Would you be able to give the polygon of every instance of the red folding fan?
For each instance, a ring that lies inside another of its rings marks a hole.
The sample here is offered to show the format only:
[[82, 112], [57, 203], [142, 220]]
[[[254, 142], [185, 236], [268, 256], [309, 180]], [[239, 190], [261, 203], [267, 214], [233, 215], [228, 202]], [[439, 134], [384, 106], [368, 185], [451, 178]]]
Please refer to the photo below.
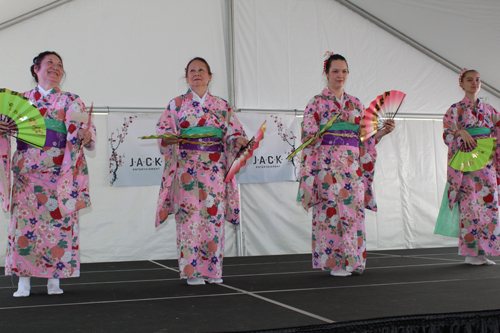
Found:
[[385, 92], [376, 98], [365, 111], [364, 117], [361, 123], [361, 142], [372, 136], [378, 131], [386, 127], [384, 124], [388, 119], [393, 119], [397, 113], [406, 95], [405, 93], [395, 90]]
[[226, 182], [230, 182], [244, 165], [245, 165], [247, 160], [252, 156], [254, 151], [259, 147], [259, 143], [264, 137], [264, 133], [266, 130], [265, 124], [266, 122], [265, 120], [255, 135], [247, 144], [246, 146], [242, 147], [236, 156], [228, 171], [224, 180]]

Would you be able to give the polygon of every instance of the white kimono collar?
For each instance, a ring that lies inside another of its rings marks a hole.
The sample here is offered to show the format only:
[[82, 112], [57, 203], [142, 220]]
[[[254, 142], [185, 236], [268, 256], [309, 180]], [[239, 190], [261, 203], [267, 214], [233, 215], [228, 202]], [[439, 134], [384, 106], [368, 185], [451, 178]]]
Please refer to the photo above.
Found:
[[201, 98], [193, 91], [192, 90], [193, 98], [194, 100], [200, 103], [200, 105], [203, 105], [206, 99], [208, 93], [208, 89], [205, 94], [204, 94], [202, 98]]
[[37, 88], [39, 92], [43, 94], [44, 98], [45, 97], [49, 94], [52, 93], [52, 90], [56, 89], [54, 88], [48, 90], [44, 90], [39, 84], [37, 87]]

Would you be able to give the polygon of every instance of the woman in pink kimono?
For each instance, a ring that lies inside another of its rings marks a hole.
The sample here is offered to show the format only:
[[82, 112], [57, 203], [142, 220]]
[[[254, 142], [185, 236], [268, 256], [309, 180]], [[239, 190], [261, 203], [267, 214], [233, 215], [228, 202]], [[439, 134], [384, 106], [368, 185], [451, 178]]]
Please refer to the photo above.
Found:
[[[160, 151], [165, 157], [165, 167], [159, 197], [156, 218], [156, 227], [165, 222], [169, 214], [175, 214], [180, 277], [187, 280], [188, 285], [198, 285], [205, 284], [204, 278], [208, 278], [208, 283], [222, 283], [222, 266], [224, 247], [224, 224], [226, 220], [236, 225], [239, 223], [239, 198], [235, 179], [228, 183], [224, 183], [224, 177], [229, 166], [230, 159], [240, 148], [248, 143], [242, 127], [228, 103], [219, 97], [211, 95], [207, 87], [212, 78], [210, 67], [203, 58], [193, 58], [186, 67], [186, 80], [190, 88], [187, 93], [171, 100], [157, 125], [157, 135], [171, 134], [177, 137], [158, 140]], [[187, 136], [195, 133], [199, 138], [182, 139], [177, 136]]]
[[[465, 263], [473, 265], [491, 265], [496, 264], [485, 256], [500, 256], [500, 230], [498, 218], [498, 186], [500, 182], [500, 169], [498, 165], [500, 158], [499, 142], [497, 140], [497, 148], [491, 161], [482, 169], [472, 172], [464, 172], [456, 170], [448, 165], [447, 170], [448, 201], [450, 210], [458, 203], [460, 220], [459, 247], [459, 255], [465, 256]], [[499, 137], [500, 115], [494, 108], [479, 101], [478, 94], [481, 88], [481, 78], [477, 71], [464, 69], [459, 78], [459, 83], [465, 94], [464, 98], [450, 107], [443, 118], [444, 131], [443, 135], [444, 141], [448, 147], [448, 162], [464, 146], [471, 151], [477, 146], [475, 139], [485, 137]]]
[[[75, 166], [79, 150], [84, 146], [88, 149], [93, 149], [95, 129], [91, 123], [83, 103], [77, 95], [61, 91], [58, 87], [64, 74], [63, 64], [59, 55], [54, 52], [46, 51], [34, 58], [31, 73], [38, 84], [36, 88], [23, 94], [39, 109], [45, 121], [47, 129], [46, 142], [42, 150], [17, 140], [17, 148], [11, 162], [10, 151], [10, 137], [4, 134], [8, 126], [3, 121], [0, 125], [0, 146], [3, 170], [1, 172], [0, 192], [4, 211], [12, 211], [8, 229], [8, 243], [6, 257], [5, 274], [19, 276], [18, 290], [14, 293], [14, 297], [24, 297], [30, 294], [30, 277], [48, 278], [47, 289], [49, 295], [62, 294], [63, 290], [59, 286], [59, 278], [79, 277], [80, 270], [78, 228], [79, 216], [78, 210], [90, 205], [88, 173], [85, 157]], [[10, 198], [10, 169], [13, 173], [12, 198]], [[91, 131], [84, 131], [90, 125]]]
[[324, 72], [328, 82], [328, 87], [310, 101], [304, 113], [302, 141], [305, 142], [326, 126], [330, 119], [338, 114], [338, 118], [322, 137], [314, 141], [302, 152], [301, 177], [299, 196], [305, 209], [313, 208], [312, 233], [312, 256], [313, 268], [330, 271], [332, 276], [348, 276], [354, 273], [361, 274], [365, 268], [366, 256], [366, 243], [364, 217], [364, 208], [377, 210], [371, 186], [373, 180], [376, 155], [375, 145], [381, 137], [392, 131], [394, 127], [394, 120], [387, 121], [385, 129], [379, 131], [371, 138], [361, 142], [359, 138], [359, 126], [365, 110], [364, 106], [356, 97], [346, 94], [343, 89], [349, 73], [348, 66], [345, 58], [338, 54], [330, 54], [324, 64]]

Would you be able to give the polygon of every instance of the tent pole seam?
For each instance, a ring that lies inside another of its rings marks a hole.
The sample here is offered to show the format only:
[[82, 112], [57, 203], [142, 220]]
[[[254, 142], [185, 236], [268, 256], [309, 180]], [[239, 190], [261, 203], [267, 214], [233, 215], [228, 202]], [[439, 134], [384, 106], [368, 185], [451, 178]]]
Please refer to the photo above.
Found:
[[21, 15], [9, 20], [2, 23], [0, 23], [0, 31], [14, 25], [38, 15], [71, 1], [73, 0], [58, 0], [38, 8]]
[[228, 17], [228, 28], [227, 32], [228, 44], [228, 74], [229, 84], [228, 86], [229, 102], [233, 109], [233, 110], [237, 110], [237, 104], [235, 90], [235, 81], [234, 48], [234, 4], [233, 0], [226, 0]]

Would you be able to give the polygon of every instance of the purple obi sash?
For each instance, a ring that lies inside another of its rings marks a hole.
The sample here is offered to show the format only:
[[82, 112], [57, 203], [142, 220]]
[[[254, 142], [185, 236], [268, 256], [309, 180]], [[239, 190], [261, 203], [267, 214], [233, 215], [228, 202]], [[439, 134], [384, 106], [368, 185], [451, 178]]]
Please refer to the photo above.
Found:
[[[186, 140], [179, 143], [179, 147], [180, 149], [200, 151], [213, 152], [223, 152], [222, 138], [212, 137], [207, 137], [205, 138], [191, 138]], [[191, 142], [201, 142], [199, 143], [193, 143]]]
[[[66, 146], [66, 134], [55, 131], [50, 129], [46, 129], [46, 140], [44, 146], [44, 147], [48, 147], [65, 148]], [[23, 142], [24, 141], [17, 140], [17, 151], [26, 150], [30, 148], [34, 148], [39, 149], [37, 148], [32, 146], [27, 143]]]
[[340, 130], [330, 131], [331, 130], [324, 132], [323, 138], [320, 145], [335, 145], [342, 146], [342, 145], [346, 146], [359, 147], [358, 133], [356, 131], [348, 130]]
[[470, 135], [474, 138], [488, 138], [492, 135], [490, 134], [479, 134], [475, 135]]

